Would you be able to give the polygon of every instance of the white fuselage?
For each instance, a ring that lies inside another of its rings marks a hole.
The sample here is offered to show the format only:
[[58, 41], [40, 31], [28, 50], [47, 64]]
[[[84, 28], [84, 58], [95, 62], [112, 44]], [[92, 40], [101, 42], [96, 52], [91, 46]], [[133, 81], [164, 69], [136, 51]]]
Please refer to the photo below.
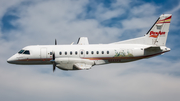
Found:
[[126, 44], [93, 44], [91, 45], [44, 45], [28, 46], [22, 49], [22, 50], [26, 51], [27, 49], [29, 52], [29, 54], [17, 53], [10, 58], [8, 60], [9, 63], [20, 64], [46, 64], [51, 64], [53, 63], [49, 60], [52, 60], [52, 54], [54, 51], [57, 63], [59, 63], [58, 67], [62, 69], [73, 69], [73, 64], [80, 63], [88, 64], [93, 65], [97, 65], [111, 63], [117, 63], [128, 62], [137, 60], [154, 56], [159, 55], [165, 52], [169, 51], [166, 47], [162, 47], [160, 51], [153, 51], [146, 53], [145, 53], [144, 49], [149, 46], [148, 45]]

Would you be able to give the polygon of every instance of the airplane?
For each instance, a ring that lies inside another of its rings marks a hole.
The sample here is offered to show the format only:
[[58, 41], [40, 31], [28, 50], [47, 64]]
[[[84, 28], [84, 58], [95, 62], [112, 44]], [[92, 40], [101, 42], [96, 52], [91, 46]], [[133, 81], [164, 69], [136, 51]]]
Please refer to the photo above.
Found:
[[166, 42], [169, 30], [170, 23], [172, 15], [173, 14], [162, 14], [157, 20], [146, 34], [142, 37], [140, 37], [123, 41], [116, 42], [107, 44], [89, 44], [88, 39], [87, 37], [80, 37], [77, 43], [78, 44], [64, 45], [57, 45], [57, 41], [55, 39], [55, 45], [33, 45], [27, 46], [23, 48], [17, 53], [15, 54], [7, 60], [7, 62], [12, 64], [29, 65], [41, 65], [52, 64], [53, 66], [53, 72], [55, 71], [56, 67], [63, 70], [88, 70], [92, 68], [92, 67], [96, 65], [100, 65], [112, 63], [121, 63], [130, 62], [142, 59], [153, 57], [170, 51], [170, 48], [166, 47]]

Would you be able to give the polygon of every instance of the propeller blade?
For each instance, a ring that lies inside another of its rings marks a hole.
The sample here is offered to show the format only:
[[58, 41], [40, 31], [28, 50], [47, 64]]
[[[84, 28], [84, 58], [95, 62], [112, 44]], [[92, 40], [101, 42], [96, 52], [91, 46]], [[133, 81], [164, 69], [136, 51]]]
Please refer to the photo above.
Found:
[[57, 40], [55, 38], [55, 45], [57, 45]]
[[55, 60], [55, 53], [53, 51], [53, 60]]
[[56, 67], [56, 63], [53, 63], [53, 73], [55, 71]]
[[53, 57], [53, 72], [54, 72], [56, 67], [55, 58], [55, 52], [52, 52], [53, 54], [52, 53]]

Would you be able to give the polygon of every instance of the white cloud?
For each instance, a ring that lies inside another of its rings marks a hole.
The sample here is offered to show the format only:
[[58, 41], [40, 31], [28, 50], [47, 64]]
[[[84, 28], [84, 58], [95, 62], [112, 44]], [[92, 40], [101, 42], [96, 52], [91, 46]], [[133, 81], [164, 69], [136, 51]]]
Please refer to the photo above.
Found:
[[171, 13], [170, 14], [178, 12], [180, 9], [180, 1], [179, 4], [175, 7], [169, 11], [167, 11], [167, 13]]
[[11, 2], [10, 2], [7, 0], [1, 0], [0, 3], [0, 19], [3, 17], [6, 12], [7, 11], [14, 6], [20, 3], [22, 0], [11, 0]]
[[128, 19], [123, 21], [122, 24], [125, 29], [137, 29], [150, 28], [149, 26], [152, 26], [155, 22], [156, 20], [155, 19], [159, 17], [157, 16], [158, 17], [154, 17], [150, 16], [152, 17], [145, 17], [141, 18], [143, 17], [139, 18], [133, 18], [128, 20]]
[[105, 7], [104, 5], [100, 4], [98, 5], [97, 5], [96, 9], [92, 12], [90, 14], [91, 16], [95, 16], [95, 17], [98, 21], [102, 21], [114, 18], [119, 16], [125, 13], [125, 9], [124, 11], [123, 9], [119, 7], [115, 9], [112, 5], [111, 7], [113, 8], [110, 9]]
[[[112, 7], [115, 8], [120, 8], [118, 7], [128, 9], [130, 8], [130, 3], [132, 3], [132, 2], [131, 0], [117, 0], [117, 1], [112, 3]], [[136, 2], [138, 1], [132, 1], [135, 2]]]
[[[3, 85], [3, 94], [11, 96], [11, 100], [15, 98], [22, 100], [26, 99], [37, 100], [51, 100], [49, 99], [58, 100], [58, 99], [65, 100], [86, 100], [84, 99], [93, 100], [103, 100], [107, 101], [111, 99], [115, 100], [122, 99], [126, 101], [137, 100], [144, 100], [148, 99], [148, 101], [152, 101], [153, 100], [157, 101], [160, 99], [168, 101], [173, 97], [173, 101], [178, 101], [179, 97], [178, 98], [178, 93], [180, 93], [180, 89], [179, 85], [180, 83], [180, 79], [176, 77], [171, 76], [167, 74], [161, 74], [150, 72], [139, 72], [125, 73], [139, 65], [135, 63], [131, 63], [129, 64], [116, 64], [104, 66], [97, 66], [92, 69], [93, 70], [85, 71], [68, 72], [72, 75], [70, 76], [63, 76], [62, 74], [67, 72], [60, 71], [57, 70], [54, 74], [50, 73], [40, 73], [36, 71], [36, 67], [28, 66], [24, 67], [22, 66], [8, 67], [13, 70], [5, 69], [1, 70], [0, 76], [3, 81], [0, 85], [2, 87]], [[38, 66], [37, 68], [45, 69], [48, 68], [47, 66], [43, 67]], [[146, 67], [144, 63], [141, 69], [146, 68], [150, 68], [150, 66]], [[112, 68], [108, 67], [112, 65]], [[24, 97], [19, 96], [23, 95]], [[34, 96], [31, 98], [29, 97]]]
[[139, 17], [144, 16], [148, 17], [146, 16], [152, 16], [156, 11], [157, 8], [159, 8], [152, 4], [147, 4], [149, 3], [138, 6], [132, 8], [131, 13], [136, 16], [141, 16]]

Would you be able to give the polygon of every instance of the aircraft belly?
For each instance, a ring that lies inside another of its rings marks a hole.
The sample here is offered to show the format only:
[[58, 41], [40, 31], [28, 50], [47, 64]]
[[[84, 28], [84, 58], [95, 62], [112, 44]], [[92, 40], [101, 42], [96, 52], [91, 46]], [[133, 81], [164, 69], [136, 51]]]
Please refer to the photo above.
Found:
[[26, 65], [35, 65], [48, 64], [53, 64], [49, 61], [14, 61], [15, 64]]
[[108, 62], [111, 63], [121, 63], [134, 61], [139, 60], [137, 59], [130, 58], [128, 59], [109, 59]]
[[27, 64], [28, 65], [41, 64], [51, 64], [50, 60], [52, 59], [50, 58], [46, 58], [42, 59], [36, 58], [19, 58], [18, 56], [18, 59], [13, 61], [11, 61], [11, 63], [18, 64], [22, 64], [23, 65]]

